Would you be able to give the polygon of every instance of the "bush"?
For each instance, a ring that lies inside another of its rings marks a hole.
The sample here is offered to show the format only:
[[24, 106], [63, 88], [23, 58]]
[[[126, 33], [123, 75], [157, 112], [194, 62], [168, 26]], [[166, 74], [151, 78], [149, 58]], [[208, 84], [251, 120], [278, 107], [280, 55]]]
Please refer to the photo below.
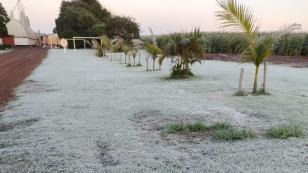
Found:
[[287, 125], [282, 125], [275, 127], [273, 127], [267, 130], [266, 133], [266, 134], [268, 138], [285, 139], [292, 137], [300, 137], [304, 136], [304, 132], [303, 128], [299, 125], [294, 124], [291, 124]]
[[239, 130], [232, 128], [226, 128], [228, 129], [223, 129], [215, 130], [213, 133], [213, 137], [215, 140], [222, 141], [231, 141], [244, 140], [249, 138], [253, 138], [256, 137], [256, 133], [250, 130], [245, 129]]

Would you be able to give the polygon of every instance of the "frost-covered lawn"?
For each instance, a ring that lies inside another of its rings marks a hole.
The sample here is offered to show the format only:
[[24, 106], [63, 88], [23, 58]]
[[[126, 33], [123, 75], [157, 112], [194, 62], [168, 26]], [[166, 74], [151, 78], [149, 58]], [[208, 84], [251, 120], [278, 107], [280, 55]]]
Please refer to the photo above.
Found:
[[[224, 62], [206, 61], [203, 65], [194, 65], [193, 72], [198, 76], [194, 79], [179, 81], [166, 80], [165, 78], [169, 73], [170, 63], [165, 63], [163, 71], [145, 72], [145, 67], [137, 68], [128, 68], [116, 61], [111, 61], [94, 57], [92, 51], [81, 50], [76, 52], [70, 51], [66, 54], [59, 50], [50, 50], [48, 58], [42, 64], [17, 90], [17, 100], [10, 103], [6, 110], [1, 112], [0, 153], [0, 172], [263, 172], [295, 172], [302, 173], [308, 171], [308, 143], [307, 136], [303, 138], [292, 138], [285, 140], [278, 140], [268, 139], [263, 135], [265, 130], [273, 126], [293, 121], [302, 123], [308, 133], [308, 69], [301, 69], [279, 66], [269, 66], [269, 92], [273, 95], [267, 96], [260, 96], [236, 97], [232, 96], [236, 90], [240, 67], [246, 67], [245, 88], [251, 87], [253, 72], [253, 66]], [[229, 122], [238, 127], [248, 127], [258, 132], [258, 138], [235, 142], [217, 142], [209, 137], [184, 139], [178, 136], [161, 137], [161, 131], [168, 123], [177, 122], [192, 122], [200, 120], [209, 125], [216, 122]]]

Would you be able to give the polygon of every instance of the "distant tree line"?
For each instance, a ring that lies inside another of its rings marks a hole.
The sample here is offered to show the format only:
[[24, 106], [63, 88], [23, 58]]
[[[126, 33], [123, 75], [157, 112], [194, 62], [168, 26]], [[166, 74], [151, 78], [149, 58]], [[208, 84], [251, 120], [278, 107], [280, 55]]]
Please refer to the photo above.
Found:
[[129, 41], [132, 39], [140, 37], [139, 33], [140, 31], [139, 26], [132, 17], [125, 17], [114, 15], [100, 4], [97, 0], [73, 0], [71, 1], [62, 1], [59, 17], [56, 20], [56, 27], [54, 31], [58, 33], [61, 38], [71, 38], [74, 36], [97, 36], [106, 35], [111, 38], [118, 36], [124, 39]]

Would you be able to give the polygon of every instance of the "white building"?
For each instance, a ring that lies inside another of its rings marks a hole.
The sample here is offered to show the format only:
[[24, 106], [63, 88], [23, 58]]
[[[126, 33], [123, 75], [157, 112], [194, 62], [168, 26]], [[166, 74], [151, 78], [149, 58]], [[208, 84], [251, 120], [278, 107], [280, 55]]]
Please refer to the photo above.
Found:
[[16, 20], [11, 18], [9, 22], [8, 22], [6, 26], [7, 26], [8, 34], [14, 36], [14, 42], [16, 46], [37, 45], [37, 34], [29, 27], [24, 25], [20, 22]]
[[29, 18], [26, 16], [21, 0], [17, 0], [15, 7], [12, 11], [10, 17], [10, 21], [8, 22], [6, 26], [7, 26], [8, 34], [13, 36], [14, 38], [14, 43], [16, 46], [20, 46], [37, 45], [39, 37], [31, 28]]

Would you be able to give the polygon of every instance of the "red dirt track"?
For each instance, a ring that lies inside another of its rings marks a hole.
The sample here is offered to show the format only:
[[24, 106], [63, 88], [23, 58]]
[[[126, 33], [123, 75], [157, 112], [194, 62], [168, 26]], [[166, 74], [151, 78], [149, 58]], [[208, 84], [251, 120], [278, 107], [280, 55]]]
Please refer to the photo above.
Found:
[[47, 55], [49, 49], [35, 48], [16, 48], [9, 53], [0, 54], [0, 108], [6, 105], [10, 100], [14, 98], [14, 88], [24, 81], [31, 73], [42, 61]]
[[[304, 68], [308, 68], [308, 57], [304, 57], [288, 56], [273, 56], [266, 60], [269, 62], [273, 64], [291, 66], [289, 67]], [[205, 57], [205, 59], [209, 60], [228, 61], [236, 62], [240, 62], [240, 55], [230, 54], [206, 54]]]

